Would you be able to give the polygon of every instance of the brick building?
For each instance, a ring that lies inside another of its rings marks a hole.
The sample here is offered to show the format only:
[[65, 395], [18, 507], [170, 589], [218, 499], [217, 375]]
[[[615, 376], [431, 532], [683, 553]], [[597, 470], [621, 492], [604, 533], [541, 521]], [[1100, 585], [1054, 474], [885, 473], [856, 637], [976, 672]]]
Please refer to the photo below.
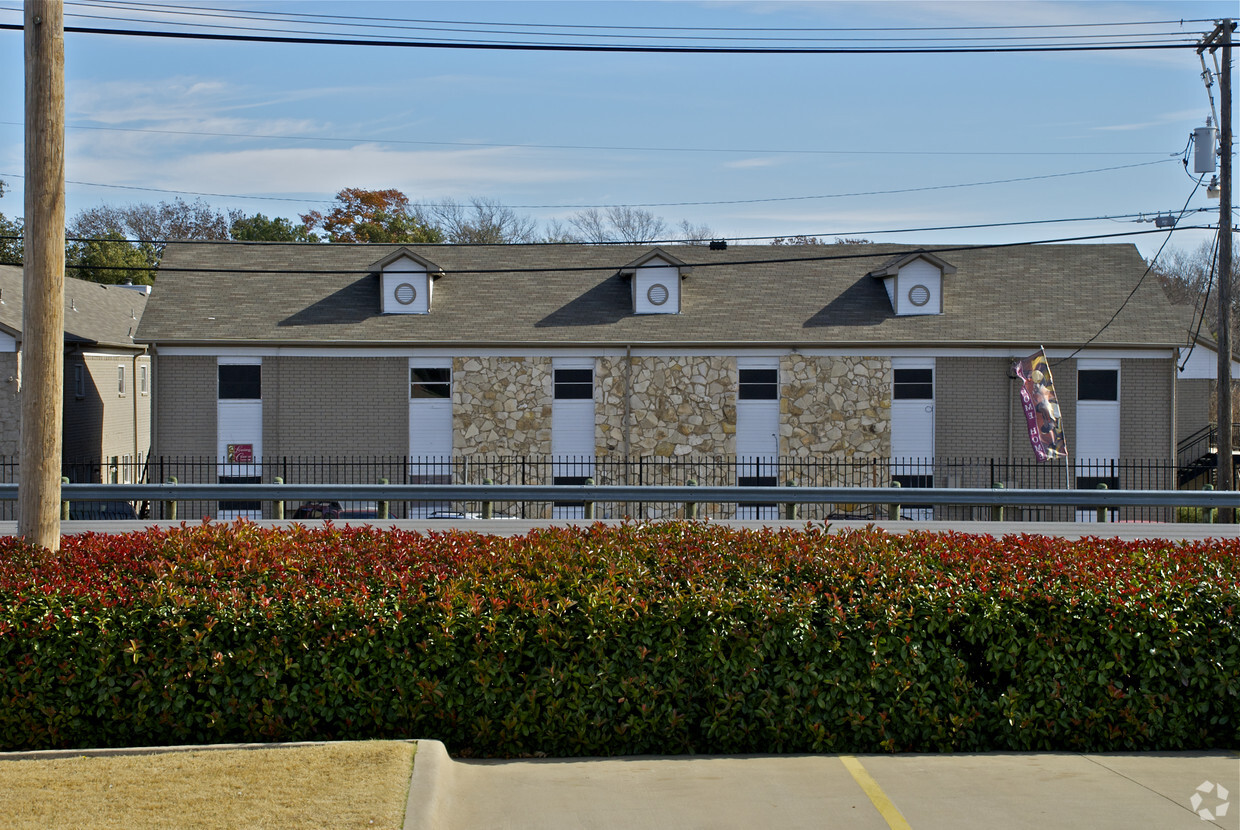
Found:
[[[69, 278], [65, 279], [64, 344], [63, 455], [67, 473], [76, 480], [118, 482], [134, 479], [150, 447], [151, 368], [146, 346], [136, 345], [133, 338], [148, 300], [146, 287], [112, 286]], [[20, 406], [22, 335], [23, 277], [22, 267], [0, 265], [0, 458], [15, 463], [20, 453]]]
[[156, 291], [135, 338], [153, 352], [155, 393], [154, 454], [214, 459], [220, 480], [270, 479], [257, 462], [276, 457], [402, 457], [391, 480], [430, 481], [471, 478], [457, 462], [501, 457], [547, 460], [536, 480], [621, 482], [614, 460], [663, 462], [725, 459], [740, 483], [777, 483], [781, 463], [802, 460], [864, 463], [909, 486], [986, 486], [963, 466], [938, 464], [938, 458], [1030, 459], [1011, 363], [1044, 345], [1050, 357], [1076, 474], [1085, 477], [1100, 463], [1139, 459], [1174, 464], [1178, 437], [1208, 424], [1208, 355], [1201, 349], [1186, 372], [1177, 375], [1177, 359], [1188, 340], [1186, 310], [1170, 304], [1131, 245], [1062, 245], [924, 250], [895, 245], [772, 247], [512, 245], [477, 246], [173, 243], [166, 249]]

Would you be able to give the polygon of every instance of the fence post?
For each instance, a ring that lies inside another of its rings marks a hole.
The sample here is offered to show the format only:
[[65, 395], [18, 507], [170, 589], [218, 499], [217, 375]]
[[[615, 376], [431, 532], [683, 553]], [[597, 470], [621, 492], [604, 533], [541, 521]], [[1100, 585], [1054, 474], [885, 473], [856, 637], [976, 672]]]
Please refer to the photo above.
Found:
[[[696, 520], [698, 517], [698, 504], [695, 502], [686, 502], [684, 506], [685, 518], [691, 520]], [[686, 486], [694, 487], [698, 485], [698, 482], [694, 479], [688, 479], [686, 482]]]
[[[390, 518], [390, 502], [387, 500], [379, 500], [377, 504], [377, 519], [386, 520]], [[381, 485], [387, 485], [390, 483], [388, 477], [380, 477], [378, 483]]]
[[[61, 505], [61, 521], [67, 521], [70, 519], [70, 502], [62, 498]], [[69, 478], [66, 476], [61, 476], [61, 485], [69, 483]]]
[[[798, 504], [789, 502], [784, 504], [785, 520], [792, 521], [798, 519]], [[797, 480], [790, 477], [787, 481], [787, 487], [796, 487], [798, 484]]]
[[[887, 517], [889, 521], [898, 521], [901, 517], [901, 504], [887, 504]], [[897, 481], [891, 482], [891, 486], [895, 488], [900, 488], [901, 484]]]
[[[1107, 514], [1107, 509], [1105, 505], [1100, 505], [1097, 509], [1096, 519], [1098, 523], [1105, 523], [1108, 521]], [[1107, 490], [1108, 488], [1105, 482], [1099, 482], [1096, 489], [1101, 490]]]
[[[481, 517], [485, 520], [493, 519], [493, 502], [489, 501], [483, 501], [481, 504]], [[494, 484], [493, 478], [484, 478], [483, 484], [489, 486]]]
[[[172, 521], [177, 521], [177, 501], [173, 499], [165, 502], [165, 517]], [[178, 484], [178, 480], [176, 476], [171, 476], [167, 479], [166, 483], [170, 485], [174, 485]]]
[[[283, 520], [285, 517], [285, 502], [282, 500], [277, 500], [273, 502], [274, 516], [275, 520]], [[273, 484], [280, 485], [284, 485], [284, 478], [279, 476], [273, 477]]]
[[[1004, 505], [999, 504], [991, 506], [991, 521], [1002, 522], [1004, 519]], [[992, 489], [999, 490], [1005, 489], [1005, 485], [1001, 482], [997, 482], [992, 485]]]
[[[583, 505], [583, 514], [585, 519], [592, 520], [595, 518], [595, 503], [591, 501], [586, 501]], [[592, 486], [595, 484], [595, 480], [591, 476], [584, 481], [587, 486]]]

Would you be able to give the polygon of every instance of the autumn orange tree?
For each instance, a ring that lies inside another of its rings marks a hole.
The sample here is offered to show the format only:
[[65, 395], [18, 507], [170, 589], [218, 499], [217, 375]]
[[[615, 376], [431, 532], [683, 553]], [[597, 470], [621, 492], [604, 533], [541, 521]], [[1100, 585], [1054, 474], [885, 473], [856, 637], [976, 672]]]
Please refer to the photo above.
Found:
[[334, 208], [325, 215], [315, 210], [300, 216], [308, 232], [321, 228], [327, 235], [329, 241], [335, 243], [434, 243], [443, 241], [443, 236], [439, 229], [423, 221], [413, 212], [408, 198], [397, 189], [367, 190], [359, 188], [346, 188], [336, 193]]

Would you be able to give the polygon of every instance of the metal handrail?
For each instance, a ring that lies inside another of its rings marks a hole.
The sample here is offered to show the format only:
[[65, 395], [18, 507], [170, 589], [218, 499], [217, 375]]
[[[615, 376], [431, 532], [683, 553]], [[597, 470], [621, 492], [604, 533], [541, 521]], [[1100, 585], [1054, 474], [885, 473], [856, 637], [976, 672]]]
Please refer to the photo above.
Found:
[[[656, 502], [794, 504], [852, 503], [986, 506], [1063, 505], [1086, 507], [1150, 506], [1175, 507], [1240, 507], [1240, 492], [1204, 490], [1107, 490], [859, 487], [796, 487], [559, 485], [337, 484], [139, 484], [66, 483], [61, 486], [61, 498], [67, 501], [110, 501], [133, 500], [170, 501], [210, 500], [293, 501], [422, 501], [529, 502], [571, 501], [588, 502]], [[17, 500], [19, 484], [0, 484], [0, 500]]]

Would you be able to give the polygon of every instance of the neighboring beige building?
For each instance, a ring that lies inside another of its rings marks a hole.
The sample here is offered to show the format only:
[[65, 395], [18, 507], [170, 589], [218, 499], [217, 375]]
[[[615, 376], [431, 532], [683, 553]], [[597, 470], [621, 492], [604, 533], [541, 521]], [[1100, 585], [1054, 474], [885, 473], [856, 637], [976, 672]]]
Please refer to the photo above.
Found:
[[[104, 285], [71, 278], [65, 279], [65, 326], [63, 436], [62, 456], [66, 475], [77, 481], [136, 481], [150, 448], [151, 378], [150, 360], [146, 346], [135, 345], [133, 338], [147, 303], [149, 288]], [[20, 394], [22, 379], [22, 321], [23, 275], [20, 266], [0, 266], [0, 457], [15, 465], [20, 455]]]
[[[532, 245], [484, 246], [173, 243], [167, 248], [153, 298], [135, 340], [153, 350], [156, 399], [153, 446], [156, 456], [202, 458], [197, 480], [253, 481], [287, 474], [289, 458], [387, 459], [381, 474], [393, 481], [518, 481], [522, 482], [675, 483], [687, 475], [722, 483], [777, 484], [813, 468], [814, 484], [901, 483], [907, 486], [1020, 486], [992, 463], [944, 463], [944, 459], [1032, 460], [1010, 364], [1044, 345], [1052, 361], [1076, 478], [1111, 480], [1105, 465], [1135, 460], [1174, 465], [1178, 434], [1209, 423], [1201, 380], [1177, 379], [1177, 359], [1188, 338], [1185, 311], [1169, 303], [1132, 245], [1063, 245], [925, 250], [900, 245], [774, 246]], [[1062, 486], [1067, 466], [1047, 465], [1043, 486]]]

